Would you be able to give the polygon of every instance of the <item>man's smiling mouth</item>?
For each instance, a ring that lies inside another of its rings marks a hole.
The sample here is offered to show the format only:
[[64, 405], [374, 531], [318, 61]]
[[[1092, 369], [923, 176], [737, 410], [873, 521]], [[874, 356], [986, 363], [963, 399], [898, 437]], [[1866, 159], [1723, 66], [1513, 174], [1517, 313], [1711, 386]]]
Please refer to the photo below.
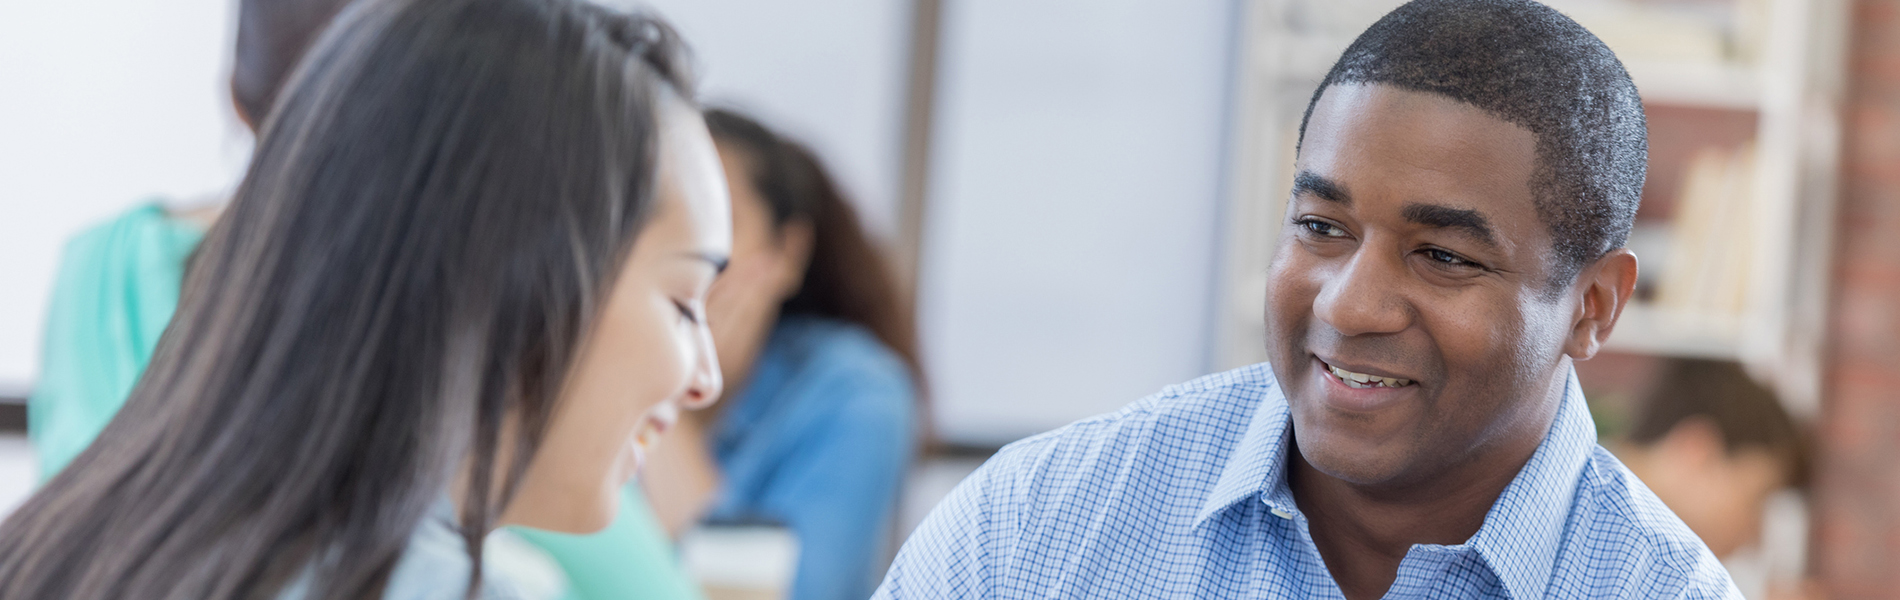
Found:
[[1392, 388], [1404, 387], [1415, 383], [1409, 379], [1391, 378], [1365, 374], [1340, 369], [1329, 364], [1322, 363], [1328, 371], [1352, 388], [1375, 388], [1379, 387]]

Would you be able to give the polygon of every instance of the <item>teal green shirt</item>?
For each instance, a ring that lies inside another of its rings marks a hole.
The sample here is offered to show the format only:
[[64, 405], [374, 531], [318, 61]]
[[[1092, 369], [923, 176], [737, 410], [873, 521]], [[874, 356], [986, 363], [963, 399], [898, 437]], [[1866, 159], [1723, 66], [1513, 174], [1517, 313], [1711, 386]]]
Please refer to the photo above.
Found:
[[[39, 455], [42, 481], [61, 470], [95, 438], [124, 403], [176, 309], [187, 260], [204, 235], [198, 227], [169, 217], [161, 205], [152, 201], [79, 234], [66, 244], [47, 316], [40, 379], [28, 403], [29, 435]], [[565, 573], [571, 597], [580, 600], [698, 600], [700, 594], [677, 564], [665, 534], [637, 489], [630, 485], [623, 493], [620, 516], [606, 531], [584, 536], [563, 535], [521, 528], [511, 530], [543, 550]], [[424, 580], [412, 581], [403, 573], [426, 574], [435, 570], [423, 566], [392, 575], [389, 598], [420, 598], [410, 591], [434, 587]], [[404, 561], [434, 564], [427, 557], [439, 555], [426, 531], [417, 533], [423, 542]]]
[[185, 263], [204, 234], [197, 227], [168, 217], [160, 206], [150, 202], [72, 238], [65, 246], [46, 320], [41, 373], [28, 405], [29, 434], [39, 456], [41, 480], [52, 477], [89, 445], [124, 402], [150, 357], [178, 302]]

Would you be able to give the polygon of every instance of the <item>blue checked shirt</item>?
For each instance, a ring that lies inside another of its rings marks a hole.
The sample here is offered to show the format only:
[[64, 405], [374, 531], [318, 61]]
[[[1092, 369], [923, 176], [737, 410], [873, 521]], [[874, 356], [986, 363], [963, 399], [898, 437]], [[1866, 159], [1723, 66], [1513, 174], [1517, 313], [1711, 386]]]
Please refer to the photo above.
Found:
[[[1177, 385], [1118, 411], [1010, 445], [957, 487], [919, 527], [902, 549], [876, 599], [1071, 598], [1342, 598], [1312, 541], [1308, 524], [1286, 482], [1290, 435], [1290, 412], [1268, 364], [1259, 364]], [[1553, 426], [1534, 455], [1498, 498], [1477, 533], [1463, 545], [1413, 545], [1401, 564], [1386, 598], [1741, 598], [1725, 570], [1699, 539], [1613, 456], [1595, 444], [1595, 431], [1573, 374]]]

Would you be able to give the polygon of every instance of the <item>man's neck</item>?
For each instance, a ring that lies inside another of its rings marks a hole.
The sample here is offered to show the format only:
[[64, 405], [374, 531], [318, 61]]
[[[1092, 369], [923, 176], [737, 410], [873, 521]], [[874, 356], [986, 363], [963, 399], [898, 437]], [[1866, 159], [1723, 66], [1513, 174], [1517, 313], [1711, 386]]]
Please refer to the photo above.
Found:
[[[1291, 443], [1287, 477], [1296, 502], [1306, 516], [1313, 541], [1333, 578], [1348, 599], [1380, 598], [1396, 579], [1399, 564], [1414, 544], [1456, 545], [1466, 543], [1478, 532], [1493, 505], [1535, 453], [1555, 419], [1564, 388], [1558, 387], [1542, 417], [1529, 419], [1531, 427], [1470, 454], [1453, 466], [1413, 483], [1391, 486], [1365, 486], [1336, 478], [1313, 467], [1298, 451], [1298, 443]], [[1567, 371], [1558, 384], [1568, 386]]]

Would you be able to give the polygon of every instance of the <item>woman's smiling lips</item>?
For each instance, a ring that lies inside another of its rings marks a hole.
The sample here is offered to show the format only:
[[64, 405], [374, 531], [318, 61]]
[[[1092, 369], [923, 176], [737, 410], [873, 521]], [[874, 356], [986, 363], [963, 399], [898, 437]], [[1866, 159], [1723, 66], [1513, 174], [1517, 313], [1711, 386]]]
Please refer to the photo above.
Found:
[[661, 406], [648, 413], [629, 444], [634, 460], [634, 468], [636, 472], [643, 466], [646, 459], [658, 445], [663, 435], [676, 424], [680, 414], [678, 409]]
[[1316, 356], [1312, 359], [1314, 376], [1324, 380], [1319, 390], [1326, 404], [1339, 409], [1354, 412], [1368, 412], [1385, 408], [1416, 391], [1418, 384], [1412, 379], [1392, 376], [1367, 367], [1348, 368], [1332, 364]]

